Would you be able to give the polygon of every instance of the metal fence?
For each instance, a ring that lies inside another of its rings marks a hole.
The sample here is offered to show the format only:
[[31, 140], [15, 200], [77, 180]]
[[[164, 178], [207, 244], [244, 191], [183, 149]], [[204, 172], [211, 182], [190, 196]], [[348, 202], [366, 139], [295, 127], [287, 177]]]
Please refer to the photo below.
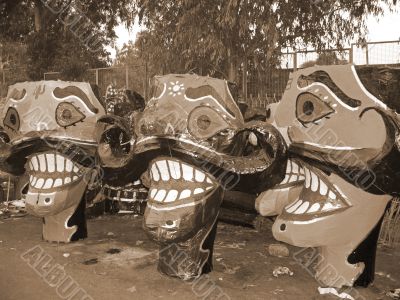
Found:
[[[400, 40], [396, 41], [369, 42], [362, 45], [352, 44], [349, 48], [339, 49], [329, 49], [321, 51], [311, 50], [301, 50], [282, 54], [280, 67], [272, 69], [266, 67], [261, 71], [257, 71], [256, 74], [246, 74], [247, 79], [243, 77], [243, 72], [238, 80], [239, 89], [242, 91], [241, 95], [248, 104], [253, 107], [266, 107], [269, 103], [279, 101], [284, 91], [290, 72], [295, 70], [317, 64], [322, 65], [353, 63], [357, 65], [396, 65], [400, 66]], [[111, 83], [115, 83], [119, 87], [125, 87], [140, 93], [147, 99], [149, 78], [148, 77], [146, 65], [139, 65], [135, 66], [127, 66], [93, 69], [89, 69], [84, 76], [84, 80], [98, 85], [103, 96], [107, 86]], [[25, 70], [21, 68], [12, 70], [8, 69], [0, 70], [0, 76], [1, 80], [0, 89], [0, 96], [5, 96], [7, 91], [7, 86], [18, 81], [28, 80]], [[49, 72], [44, 74], [44, 80], [56, 80], [61, 78], [61, 74], [57, 72]], [[246, 84], [242, 83], [246, 80]]]
[[[95, 84], [99, 87], [101, 95], [104, 95], [107, 87], [112, 83], [120, 88], [125, 88], [133, 90], [142, 94], [146, 99], [148, 92], [148, 78], [147, 69], [145, 65], [139, 65], [135, 66], [130, 65], [126, 66], [118, 67], [101, 68], [91, 69], [87, 70], [83, 77], [85, 81]], [[62, 78], [61, 73], [57, 72], [48, 72], [44, 74], [44, 80], [57, 80]]]
[[256, 76], [251, 76], [247, 73], [247, 85], [246, 90], [243, 86], [243, 78], [239, 79], [241, 91], [248, 91], [242, 94], [243, 98], [250, 106], [264, 108], [270, 103], [279, 101], [285, 89], [290, 73], [295, 70], [315, 65], [328, 65], [352, 63], [356, 65], [383, 65], [400, 66], [400, 40], [395, 41], [369, 42], [362, 45], [352, 44], [349, 48], [339, 49], [329, 49], [321, 51], [311, 50], [302, 50], [294, 52], [289, 52], [282, 54], [280, 67], [275, 69], [270, 69]]

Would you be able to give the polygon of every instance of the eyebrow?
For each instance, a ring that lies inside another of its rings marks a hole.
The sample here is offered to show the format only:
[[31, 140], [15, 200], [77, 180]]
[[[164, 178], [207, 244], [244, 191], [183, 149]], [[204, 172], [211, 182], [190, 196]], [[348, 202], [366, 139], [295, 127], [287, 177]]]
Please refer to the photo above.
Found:
[[315, 82], [322, 83], [328, 87], [338, 98], [351, 107], [355, 108], [361, 106], [361, 101], [350, 97], [343, 92], [334, 82], [329, 75], [329, 74], [324, 71], [316, 71], [309, 75], [301, 75], [298, 79], [297, 83], [299, 87], [305, 87], [310, 85]]
[[85, 103], [86, 106], [94, 113], [98, 113], [99, 110], [92, 103], [88, 97], [85, 92], [84, 92], [79, 88], [75, 86], [68, 86], [64, 88], [55, 87], [53, 94], [58, 98], [64, 98], [70, 96], [75, 96]]

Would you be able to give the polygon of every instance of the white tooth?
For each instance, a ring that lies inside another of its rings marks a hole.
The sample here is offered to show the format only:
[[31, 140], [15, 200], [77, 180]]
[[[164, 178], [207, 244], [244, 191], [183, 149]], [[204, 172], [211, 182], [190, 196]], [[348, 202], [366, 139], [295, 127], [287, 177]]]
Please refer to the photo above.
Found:
[[286, 173], [291, 173], [291, 162], [289, 159], [287, 162], [286, 169]]
[[36, 183], [35, 186], [35, 188], [42, 188], [42, 187], [44, 183], [44, 179], [43, 178], [39, 178]]
[[34, 169], [33, 166], [32, 162], [30, 160], [29, 165], [29, 169], [32, 170]]
[[205, 173], [202, 172], [198, 170], [195, 170], [195, 178], [197, 182], [203, 182], [205, 178]]
[[298, 180], [300, 181], [301, 180], [305, 180], [305, 176], [303, 175], [299, 175]]
[[191, 166], [184, 164], [182, 164], [182, 168], [183, 178], [187, 181], [193, 181], [193, 168]]
[[29, 177], [30, 186], [31, 185], [32, 185], [34, 178], [31, 174]]
[[294, 211], [301, 205], [303, 201], [302, 200], [298, 200], [298, 201], [288, 208], [285, 210], [289, 213], [292, 213]]
[[52, 187], [53, 183], [53, 179], [49, 178], [45, 181], [44, 187], [43, 185], [43, 189], [48, 189]]
[[170, 178], [169, 170], [167, 164], [166, 160], [161, 160], [163, 161], [157, 161], [156, 163], [161, 175], [162, 180], [164, 181], [168, 181]]
[[56, 160], [57, 170], [59, 172], [63, 172], [64, 170], [64, 157], [60, 155], [57, 154], [56, 156]]
[[31, 185], [33, 187], [35, 187], [35, 185], [38, 179], [36, 178], [38, 177], [34, 177], [32, 182]]
[[307, 169], [305, 169], [305, 187], [308, 188], [310, 187], [311, 183], [311, 175], [309, 170]]
[[253, 146], [257, 146], [258, 144], [258, 140], [256, 134], [255, 134], [252, 132], [251, 132], [248, 137], [248, 139], [251, 145], [252, 144]]
[[194, 190], [194, 194], [197, 194], [204, 193], [204, 189], [202, 188], [197, 188]]
[[327, 204], [326, 202], [322, 209], [322, 211], [327, 211], [333, 209], [334, 207], [331, 203], [327, 202]]
[[66, 160], [66, 164], [65, 168], [66, 172], [71, 172], [73, 168], [73, 162], [71, 160], [67, 159]]
[[317, 176], [314, 172], [311, 172], [311, 190], [315, 192], [318, 190], [318, 184], [319, 180]]
[[55, 158], [54, 154], [46, 154], [47, 168], [48, 166], [48, 172], [53, 173], [51, 172], [55, 172]]
[[170, 171], [171, 177], [174, 179], [180, 179], [181, 177], [180, 165], [177, 161], [173, 161], [169, 160], [168, 163]]
[[75, 165], [74, 164], [73, 172], [77, 173], [78, 171], [79, 173], [79, 168]]
[[191, 193], [191, 190], [187, 189], [185, 190], [183, 190], [180, 195], [179, 199], [182, 199], [190, 197]]
[[71, 178], [69, 177], [65, 177], [64, 182], [64, 184], [67, 184], [71, 182]]
[[41, 172], [45, 172], [46, 170], [46, 165], [45, 156], [43, 154], [39, 154], [41, 155], [38, 155], [38, 157], [40, 169]]
[[155, 200], [160, 202], [164, 200], [166, 194], [166, 190], [162, 190], [164, 189], [160, 190], [159, 190], [154, 199]]
[[299, 173], [303, 175], [305, 174], [304, 168], [300, 167], [299, 168]]
[[75, 181], [78, 179], [78, 176], [74, 175], [76, 176], [73, 176], [72, 180]]
[[289, 180], [289, 184], [291, 182], [296, 182], [298, 179], [297, 175], [292, 175]]
[[151, 170], [151, 176], [154, 181], [158, 182], [160, 180], [160, 176], [158, 170], [155, 163], [154, 165], [153, 163]]
[[327, 194], [328, 190], [328, 188], [326, 184], [320, 179], [320, 194], [324, 196]]
[[152, 189], [150, 193], [150, 194], [151, 199], [154, 199], [154, 197], [158, 191], [157, 189]]
[[206, 182], [212, 184], [212, 180], [208, 177], [206, 178]]
[[176, 200], [178, 195], [178, 191], [176, 190], [170, 190], [167, 195], [167, 196], [164, 201], [165, 202], [172, 202]]
[[292, 173], [297, 174], [299, 173], [299, 167], [296, 163], [292, 161]]
[[311, 207], [307, 212], [308, 213], [312, 213], [318, 211], [320, 207], [320, 204], [318, 203], [314, 203]]
[[330, 190], [329, 193], [328, 197], [331, 199], [335, 200], [336, 198], [336, 194]]
[[213, 188], [213, 186], [209, 186], [205, 189], [208, 190], [209, 190]]
[[31, 161], [33, 166], [33, 170], [38, 171], [39, 169], [38, 161], [36, 156], [34, 156]]
[[53, 187], [55, 187], [62, 186], [63, 182], [62, 184], [62, 179], [61, 178], [57, 178], [54, 182]]
[[306, 212], [309, 206], [309, 202], [307, 201], [303, 203], [294, 213], [295, 214], [302, 214]]
[[286, 174], [284, 179], [282, 180], [281, 184], [283, 184], [287, 183], [289, 179], [289, 175], [287, 174]]

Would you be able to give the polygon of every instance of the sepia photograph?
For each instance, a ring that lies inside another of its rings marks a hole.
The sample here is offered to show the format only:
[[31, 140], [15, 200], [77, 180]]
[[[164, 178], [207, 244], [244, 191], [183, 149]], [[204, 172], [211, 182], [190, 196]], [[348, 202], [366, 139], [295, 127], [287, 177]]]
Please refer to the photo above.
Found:
[[0, 0], [0, 300], [112, 300], [116, 299], [217, 300], [400, 300], [400, 0]]

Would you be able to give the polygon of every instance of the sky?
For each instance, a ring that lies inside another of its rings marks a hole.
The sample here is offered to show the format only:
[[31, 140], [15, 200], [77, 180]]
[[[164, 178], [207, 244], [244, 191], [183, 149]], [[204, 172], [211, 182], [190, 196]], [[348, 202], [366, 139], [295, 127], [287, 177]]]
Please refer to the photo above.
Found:
[[[388, 10], [386, 10], [384, 15], [377, 18], [373, 16], [369, 16], [367, 20], [367, 26], [369, 32], [367, 36], [367, 41], [377, 41], [400, 40], [400, 12], [391, 12]], [[116, 33], [118, 37], [115, 44], [116, 47], [120, 48], [126, 43], [130, 41], [135, 41], [137, 33], [142, 29], [137, 22], [129, 30], [122, 24], [116, 27]], [[110, 47], [108, 49], [111, 54], [111, 58], [115, 58], [116, 50]]]

